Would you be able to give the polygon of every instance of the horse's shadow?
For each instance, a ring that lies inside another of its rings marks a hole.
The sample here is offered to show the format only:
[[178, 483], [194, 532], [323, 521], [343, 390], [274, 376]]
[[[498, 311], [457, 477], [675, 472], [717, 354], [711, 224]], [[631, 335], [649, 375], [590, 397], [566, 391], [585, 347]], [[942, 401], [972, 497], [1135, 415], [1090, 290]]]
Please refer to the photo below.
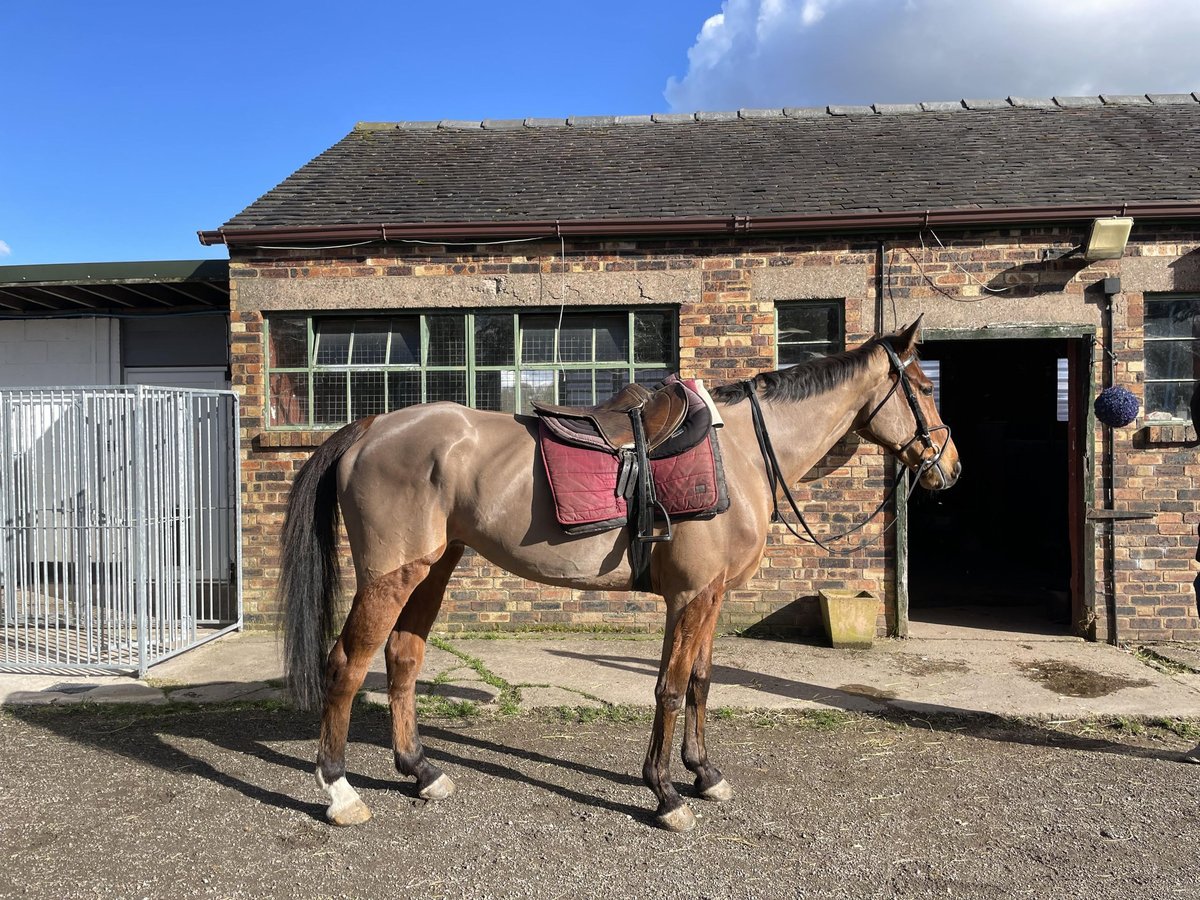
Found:
[[[312, 785], [311, 796], [319, 798], [313, 779], [315, 764], [311, 758], [301, 758], [272, 746], [286, 742], [314, 743], [320, 723], [315, 715], [289, 710], [215, 706], [129, 709], [130, 721], [111, 727], [125, 710], [119, 707], [62, 710], [35, 706], [12, 706], [7, 711], [12, 717], [98, 751], [170, 772], [197, 775], [264, 805], [324, 820], [325, 802], [302, 800], [222, 769], [208, 759], [177, 746], [182, 741], [201, 740], [217, 748], [300, 774], [302, 784]], [[421, 728], [429, 758], [437, 763], [534, 786], [580, 804], [626, 815], [650, 825], [653, 821], [651, 810], [588, 793], [520, 770], [520, 763], [554, 767], [621, 786], [641, 785], [640, 779], [583, 762], [518, 748], [462, 730], [427, 724]], [[386, 710], [359, 704], [351, 722], [349, 741], [391, 752], [390, 722]], [[417, 803], [416, 784], [400, 776], [384, 778], [352, 770], [348, 776], [359, 789], [399, 792]], [[512, 758], [512, 764], [484, 759], [483, 754]], [[309, 793], [297, 785], [297, 794]]]

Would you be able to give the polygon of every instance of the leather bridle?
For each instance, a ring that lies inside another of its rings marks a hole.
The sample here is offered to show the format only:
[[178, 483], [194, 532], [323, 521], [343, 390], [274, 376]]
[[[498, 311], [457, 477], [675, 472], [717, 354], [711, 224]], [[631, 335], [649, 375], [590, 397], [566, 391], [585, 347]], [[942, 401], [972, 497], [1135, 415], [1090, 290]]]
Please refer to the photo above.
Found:
[[[827, 545], [858, 532], [880, 515], [899, 489], [908, 470], [902, 463], [895, 479], [879, 506], [866, 519], [842, 533], [820, 537], [809, 526], [783, 475], [763, 418], [753, 379], [741, 383], [750, 402], [755, 432], [766, 469], [773, 507], [772, 521], [781, 522], [793, 536], [805, 542], [812, 543], [833, 554], [848, 554], [879, 541], [895, 523], [895, 519], [876, 536], [851, 547], [834, 548]], [[927, 450], [934, 450], [933, 456], [922, 459], [912, 480], [909, 495], [914, 491], [921, 478], [928, 470], [937, 466], [950, 440], [950, 428], [944, 424], [930, 428], [905, 369], [916, 360], [915, 352], [903, 361], [885, 338], [877, 342], [884, 348], [896, 380], [885, 396], [872, 410], [856, 433], [867, 427], [898, 389], [902, 389], [914, 418], [916, 430], [912, 438], [891, 452], [899, 459], [916, 441], [921, 441]], [[780, 515], [779, 500], [781, 492], [804, 531], [800, 533]], [[933, 438], [933, 433], [945, 431], [945, 441], [939, 446]]]

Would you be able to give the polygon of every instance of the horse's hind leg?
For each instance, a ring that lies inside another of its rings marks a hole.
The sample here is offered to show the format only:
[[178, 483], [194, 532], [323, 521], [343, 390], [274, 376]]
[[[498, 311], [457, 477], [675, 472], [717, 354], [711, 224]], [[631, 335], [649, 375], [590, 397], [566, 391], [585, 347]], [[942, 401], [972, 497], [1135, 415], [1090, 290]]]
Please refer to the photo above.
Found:
[[660, 802], [655, 816], [660, 825], [669, 830], [679, 832], [688, 831], [695, 827], [695, 817], [674, 788], [670, 775], [670, 762], [672, 739], [679, 710], [683, 707], [685, 693], [704, 640], [711, 638], [723, 595], [724, 578], [717, 578], [712, 584], [690, 599], [681, 610], [671, 606], [668, 611], [662, 659], [656, 690], [656, 713], [649, 747], [643, 769], [643, 778]]
[[329, 654], [326, 672], [326, 694], [319, 739], [316, 776], [319, 785], [328, 792], [331, 801], [326, 814], [329, 821], [339, 825], [359, 824], [370, 818], [370, 811], [345, 778], [345, 752], [351, 709], [355, 695], [361, 687], [371, 659], [397, 621], [411, 593], [425, 577], [431, 566], [443, 554], [440, 549], [436, 554], [407, 564], [371, 582], [358, 591], [340, 636]]
[[415, 694], [416, 680], [422, 666], [428, 633], [437, 614], [448, 582], [465, 549], [461, 544], [452, 544], [413, 592], [388, 640], [386, 653], [389, 695], [392, 719], [395, 768], [403, 775], [416, 778], [418, 795], [426, 800], [439, 800], [449, 796], [456, 790], [453, 781], [426, 758], [416, 723]]
[[710, 631], [699, 650], [688, 685], [685, 718], [685, 728], [681, 751], [684, 764], [696, 776], [695, 786], [698, 796], [708, 800], [722, 802], [733, 799], [733, 790], [718, 769], [709, 762], [705, 740], [706, 711], [712, 666], [713, 632]]

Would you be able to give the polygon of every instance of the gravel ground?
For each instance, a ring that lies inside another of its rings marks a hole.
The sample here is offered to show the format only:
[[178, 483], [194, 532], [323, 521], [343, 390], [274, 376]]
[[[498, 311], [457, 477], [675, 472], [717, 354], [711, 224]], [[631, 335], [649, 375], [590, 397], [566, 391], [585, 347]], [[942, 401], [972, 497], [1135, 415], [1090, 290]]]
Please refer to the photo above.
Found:
[[671, 898], [876, 897], [1195, 898], [1200, 882], [1200, 768], [1174, 761], [1192, 742], [1164, 729], [1080, 723], [1052, 725], [985, 719], [890, 719], [829, 713], [794, 716], [746, 714], [710, 723], [710, 746], [739, 795], [727, 805], [692, 802], [701, 824], [689, 835], [673, 835], [651, 827], [651, 798], [638, 777], [649, 724], [612, 717], [581, 721], [555, 715], [432, 721], [423, 728], [430, 754], [458, 781], [459, 793], [445, 802], [426, 804], [392, 776], [386, 712], [368, 707], [356, 710], [350, 753], [351, 778], [376, 816], [354, 830], [328, 827], [311, 774], [316, 721], [285, 708], [215, 706], [188, 708], [13, 708], [0, 712], [0, 896], [64, 898], [90, 897]]

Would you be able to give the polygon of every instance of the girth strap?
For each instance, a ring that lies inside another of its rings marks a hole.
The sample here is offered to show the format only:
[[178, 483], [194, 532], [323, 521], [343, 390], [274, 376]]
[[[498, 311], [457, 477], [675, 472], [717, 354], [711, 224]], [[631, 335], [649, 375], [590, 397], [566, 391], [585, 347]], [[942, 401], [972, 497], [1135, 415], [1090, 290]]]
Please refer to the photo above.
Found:
[[[640, 591], [652, 591], [650, 566], [651, 560], [651, 544], [671, 541], [673, 537], [670, 518], [666, 510], [657, 499], [649, 457], [649, 448], [642, 416], [642, 405], [628, 410], [633, 437], [633, 449], [622, 453], [621, 485], [627, 490], [631, 482], [633, 487], [629, 519], [630, 535], [630, 559], [633, 576], [633, 589]], [[654, 510], [656, 506], [666, 523], [667, 532], [662, 535], [654, 535]]]

